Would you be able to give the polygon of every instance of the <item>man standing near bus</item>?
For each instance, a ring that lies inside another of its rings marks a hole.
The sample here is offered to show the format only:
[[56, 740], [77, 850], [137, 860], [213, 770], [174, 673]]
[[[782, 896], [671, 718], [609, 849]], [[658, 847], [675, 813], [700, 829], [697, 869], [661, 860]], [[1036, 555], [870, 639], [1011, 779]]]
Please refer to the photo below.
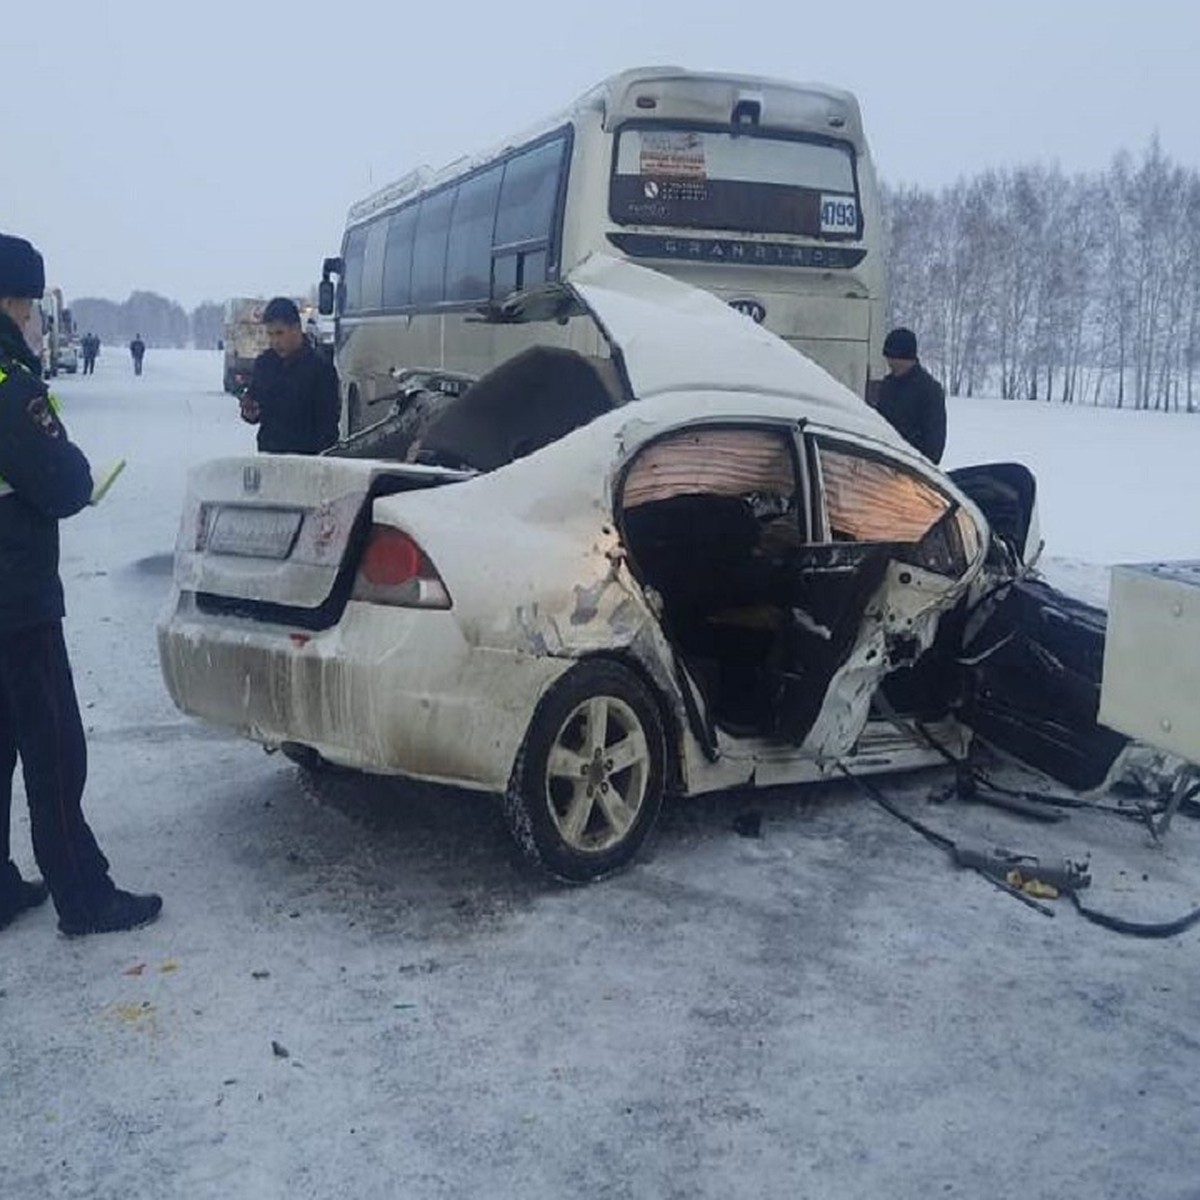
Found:
[[340, 405], [337, 372], [331, 363], [314, 349], [305, 335], [297, 305], [287, 297], [276, 297], [267, 304], [262, 315], [270, 346], [255, 361], [250, 383], [241, 401], [241, 416], [246, 422], [258, 425], [257, 450], [266, 453], [317, 454], [338, 441]]
[[876, 408], [902, 437], [932, 462], [940, 463], [946, 440], [946, 417], [944, 388], [918, 361], [916, 335], [908, 328], [898, 327], [889, 332], [884, 343], [883, 353], [890, 373], [879, 383]]

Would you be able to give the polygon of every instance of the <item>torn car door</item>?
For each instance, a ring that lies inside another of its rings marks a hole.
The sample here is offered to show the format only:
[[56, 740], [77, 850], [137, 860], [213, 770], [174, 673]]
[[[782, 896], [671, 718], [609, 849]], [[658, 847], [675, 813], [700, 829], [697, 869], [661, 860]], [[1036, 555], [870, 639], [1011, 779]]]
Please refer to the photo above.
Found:
[[1088, 790], [1101, 784], [1129, 739], [1098, 723], [1107, 616], [1104, 611], [1059, 592], [1042, 579], [1018, 579], [988, 600], [985, 619], [971, 623], [962, 653], [963, 697], [959, 718], [989, 744], [1076, 790]]
[[952, 608], [981, 564], [986, 537], [974, 514], [920, 474], [877, 449], [818, 435], [807, 439], [805, 461], [810, 472], [815, 524], [812, 543], [799, 548], [794, 559], [794, 589], [787, 628], [779, 644], [775, 706], [776, 735], [801, 747], [805, 755], [824, 760], [848, 754], [865, 726], [873, 697], [883, 678], [897, 667], [914, 661], [932, 644], [943, 613]]
[[618, 484], [618, 519], [635, 576], [646, 590], [683, 673], [703, 714], [697, 734], [709, 752], [715, 750], [716, 726], [736, 735], [769, 735], [768, 668], [787, 604], [788, 555], [802, 545], [795, 455], [794, 422], [690, 422], [638, 448]]

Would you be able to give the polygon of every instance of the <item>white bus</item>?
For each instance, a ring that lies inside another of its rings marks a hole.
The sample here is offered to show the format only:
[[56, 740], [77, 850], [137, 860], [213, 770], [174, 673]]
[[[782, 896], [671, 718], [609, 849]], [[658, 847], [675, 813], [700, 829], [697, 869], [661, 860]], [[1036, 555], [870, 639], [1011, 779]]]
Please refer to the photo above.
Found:
[[325, 260], [321, 311], [334, 311], [346, 433], [383, 417], [401, 370], [432, 370], [476, 377], [534, 341], [554, 340], [586, 354], [604, 354], [602, 338], [580, 321], [557, 327], [497, 324], [480, 318], [512, 292], [558, 279], [594, 250], [629, 257], [719, 295], [802, 350], [859, 395], [866, 396], [872, 368], [881, 361], [885, 304], [882, 227], [877, 185], [857, 102], [849, 93], [828, 87], [666, 68], [627, 70], [605, 81], [556, 118], [484, 155], [459, 161], [435, 174], [422, 168], [350, 208], [340, 257]]

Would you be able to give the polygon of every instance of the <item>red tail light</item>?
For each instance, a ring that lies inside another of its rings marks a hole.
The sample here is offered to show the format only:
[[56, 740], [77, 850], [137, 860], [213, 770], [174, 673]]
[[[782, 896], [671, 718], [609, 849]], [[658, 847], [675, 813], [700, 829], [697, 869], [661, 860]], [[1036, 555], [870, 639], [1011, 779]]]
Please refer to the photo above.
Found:
[[438, 608], [445, 609], [451, 606], [449, 594], [435, 568], [416, 541], [399, 529], [384, 525], [374, 525], [363, 553], [351, 599], [373, 603], [409, 607]]

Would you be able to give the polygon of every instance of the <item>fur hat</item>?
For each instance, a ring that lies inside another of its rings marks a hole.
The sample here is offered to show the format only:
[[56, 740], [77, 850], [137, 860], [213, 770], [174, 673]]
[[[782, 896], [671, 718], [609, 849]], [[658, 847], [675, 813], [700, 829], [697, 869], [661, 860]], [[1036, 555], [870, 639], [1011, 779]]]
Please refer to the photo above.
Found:
[[44, 292], [45, 280], [43, 259], [31, 243], [24, 239], [0, 233], [0, 296], [16, 298], [41, 298]]

